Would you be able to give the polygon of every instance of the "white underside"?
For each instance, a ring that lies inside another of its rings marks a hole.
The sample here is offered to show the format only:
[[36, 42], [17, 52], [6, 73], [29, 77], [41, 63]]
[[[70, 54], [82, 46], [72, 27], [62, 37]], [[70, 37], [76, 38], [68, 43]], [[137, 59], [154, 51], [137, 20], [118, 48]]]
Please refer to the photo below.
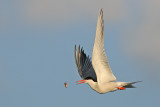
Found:
[[91, 80], [86, 80], [86, 84], [87, 82], [91, 88], [99, 93], [103, 94], [104, 93], [115, 91], [117, 90], [117, 87], [122, 87], [128, 84], [127, 82], [107, 82], [101, 83], [95, 82]]

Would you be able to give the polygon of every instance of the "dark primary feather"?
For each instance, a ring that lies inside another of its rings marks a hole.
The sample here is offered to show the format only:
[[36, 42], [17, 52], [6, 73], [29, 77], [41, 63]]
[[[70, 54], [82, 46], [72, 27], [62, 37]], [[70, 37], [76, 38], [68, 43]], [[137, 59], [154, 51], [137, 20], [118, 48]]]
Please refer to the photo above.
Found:
[[75, 59], [77, 67], [79, 74], [81, 77], [81, 78], [86, 79], [91, 79], [95, 82], [97, 82], [97, 79], [95, 71], [93, 68], [91, 61], [88, 55], [87, 57], [86, 54], [84, 52], [83, 48], [80, 49], [80, 45], [78, 48], [78, 52], [76, 49], [76, 44], [75, 46]]

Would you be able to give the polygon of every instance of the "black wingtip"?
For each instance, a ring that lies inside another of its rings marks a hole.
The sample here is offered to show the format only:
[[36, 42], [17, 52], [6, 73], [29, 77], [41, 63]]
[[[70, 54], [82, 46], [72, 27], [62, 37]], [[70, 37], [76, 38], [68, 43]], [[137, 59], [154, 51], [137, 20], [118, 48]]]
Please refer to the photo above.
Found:
[[78, 54], [80, 51], [80, 44], [78, 48]]
[[75, 45], [75, 51], [76, 49], [76, 43]]
[[103, 14], [103, 8], [101, 8], [100, 13], [101, 14]]
[[83, 52], [83, 47], [81, 47], [81, 52]]
[[75, 52], [75, 57], [76, 59], [76, 54], [77, 48], [76, 50], [76, 45], [75, 43], [75, 47], [74, 54]]

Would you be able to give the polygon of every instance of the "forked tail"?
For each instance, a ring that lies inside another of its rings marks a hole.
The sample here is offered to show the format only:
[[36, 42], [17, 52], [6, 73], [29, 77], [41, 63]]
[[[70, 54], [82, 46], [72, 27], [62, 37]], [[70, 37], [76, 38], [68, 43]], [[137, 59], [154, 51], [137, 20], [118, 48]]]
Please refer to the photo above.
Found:
[[122, 87], [129, 88], [136, 88], [136, 87], [132, 85], [139, 82], [143, 82], [142, 81], [138, 81], [136, 82], [132, 82], [128, 83], [124, 86]]

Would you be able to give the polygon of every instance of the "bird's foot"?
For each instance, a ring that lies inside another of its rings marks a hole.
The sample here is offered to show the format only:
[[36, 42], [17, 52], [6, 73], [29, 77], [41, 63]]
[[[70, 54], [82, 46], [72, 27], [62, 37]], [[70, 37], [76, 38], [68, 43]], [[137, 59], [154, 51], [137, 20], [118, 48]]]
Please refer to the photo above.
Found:
[[87, 82], [84, 80], [81, 80], [77, 81], [77, 84], [81, 84]]
[[125, 90], [125, 87], [117, 87], [118, 90]]

